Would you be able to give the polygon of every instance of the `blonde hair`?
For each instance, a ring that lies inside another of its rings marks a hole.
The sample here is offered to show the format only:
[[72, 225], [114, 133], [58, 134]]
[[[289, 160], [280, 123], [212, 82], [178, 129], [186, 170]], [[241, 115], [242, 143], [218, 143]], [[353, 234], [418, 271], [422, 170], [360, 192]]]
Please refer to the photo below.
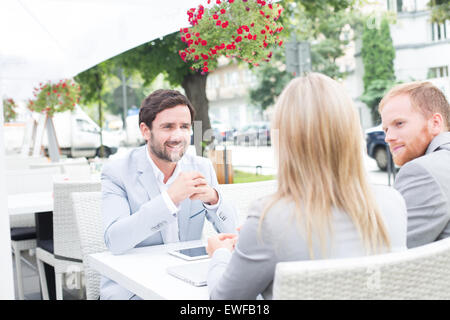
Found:
[[303, 77], [293, 79], [282, 92], [276, 104], [272, 127], [278, 135], [274, 142], [278, 161], [278, 190], [263, 211], [260, 222], [260, 228], [267, 213], [274, 204], [283, 199], [295, 202], [297, 222], [305, 228], [309, 249], [310, 258], [314, 258], [312, 238], [313, 231], [319, 236], [323, 255], [325, 253], [325, 236], [332, 233], [331, 221], [333, 208], [339, 208], [350, 217], [358, 231], [368, 252], [375, 252], [384, 245], [390, 247], [390, 242], [378, 208], [368, 183], [363, 163], [363, 137], [358, 114], [352, 102], [341, 85], [334, 80], [322, 74], [311, 73]]
[[428, 119], [435, 113], [440, 113], [443, 118], [444, 124], [447, 130], [450, 129], [450, 106], [443, 92], [440, 90], [430, 82], [424, 81], [419, 81], [398, 85], [392, 88], [383, 98], [380, 102], [378, 109], [380, 113], [387, 102], [392, 98], [404, 94], [409, 96], [412, 107], [419, 111]]

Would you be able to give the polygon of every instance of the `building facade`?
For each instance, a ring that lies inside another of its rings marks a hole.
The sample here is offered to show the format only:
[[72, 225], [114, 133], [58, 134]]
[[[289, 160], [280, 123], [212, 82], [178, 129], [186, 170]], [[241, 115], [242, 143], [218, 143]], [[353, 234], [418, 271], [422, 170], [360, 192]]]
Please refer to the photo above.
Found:
[[[450, 99], [450, 79], [449, 75], [450, 61], [450, 20], [439, 24], [431, 22], [431, 12], [427, 5], [430, 0], [387, 0], [373, 2], [373, 9], [396, 12], [396, 23], [390, 26], [391, 35], [396, 53], [394, 64], [396, 79], [403, 82], [426, 80], [430, 81], [442, 90], [446, 96]], [[354, 99], [360, 112], [362, 124], [364, 128], [372, 126], [369, 109], [358, 99], [364, 91], [362, 79], [364, 74], [364, 68], [361, 57], [361, 41], [356, 40], [354, 49], [355, 55], [355, 69], [351, 71], [344, 83]]]

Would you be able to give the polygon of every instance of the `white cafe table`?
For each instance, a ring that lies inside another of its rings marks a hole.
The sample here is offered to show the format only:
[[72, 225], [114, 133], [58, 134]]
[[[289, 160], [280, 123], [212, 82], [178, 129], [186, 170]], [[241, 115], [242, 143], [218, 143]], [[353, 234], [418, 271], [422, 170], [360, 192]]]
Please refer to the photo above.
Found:
[[192, 263], [197, 263], [210, 260], [187, 261], [169, 254], [167, 250], [179, 249], [194, 246], [199, 246], [205, 244], [200, 240], [195, 241], [181, 242], [163, 245], [135, 248], [124, 254], [120, 255], [114, 255], [108, 251], [89, 255], [89, 262], [91, 267], [101, 274], [114, 281], [129, 291], [146, 300], [155, 299], [184, 300], [205, 300], [209, 299], [207, 286], [200, 287], [196, 287], [188, 283], [169, 275], [166, 270], [167, 267]]
[[13, 215], [32, 214], [36, 213], [43, 212], [53, 211], [53, 192], [38, 192], [36, 193], [28, 193], [16, 194], [8, 195], [8, 212], [10, 216]]

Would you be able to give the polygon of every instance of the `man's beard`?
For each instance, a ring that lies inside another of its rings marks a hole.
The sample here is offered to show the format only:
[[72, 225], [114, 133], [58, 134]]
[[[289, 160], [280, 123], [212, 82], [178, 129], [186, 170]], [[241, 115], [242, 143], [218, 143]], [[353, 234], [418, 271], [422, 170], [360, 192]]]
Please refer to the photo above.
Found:
[[[158, 145], [154, 140], [153, 135], [152, 133], [149, 141], [149, 145], [152, 153], [158, 157], [160, 159], [164, 161], [171, 162], [177, 162], [182, 158], [185, 153], [187, 149], [187, 142], [182, 140], [177, 142], [173, 141], [168, 141], [163, 144], [165, 145]], [[173, 153], [168, 151], [167, 149], [167, 145], [172, 144], [176, 144], [174, 143], [178, 143], [182, 145], [179, 152], [177, 153]]]

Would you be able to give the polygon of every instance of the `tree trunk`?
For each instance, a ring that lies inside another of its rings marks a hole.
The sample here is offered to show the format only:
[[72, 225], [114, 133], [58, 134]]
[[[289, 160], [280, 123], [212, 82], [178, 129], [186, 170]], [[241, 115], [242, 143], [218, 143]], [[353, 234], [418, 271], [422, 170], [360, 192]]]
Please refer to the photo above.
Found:
[[207, 74], [197, 73], [186, 75], [183, 80], [182, 85], [188, 98], [194, 107], [196, 113], [194, 121], [202, 121], [194, 123], [194, 142], [197, 155], [202, 156], [203, 152], [203, 141], [208, 143], [211, 141], [212, 135], [205, 135], [205, 131], [211, 128], [208, 111], [209, 109], [209, 104], [206, 95], [206, 86]]

